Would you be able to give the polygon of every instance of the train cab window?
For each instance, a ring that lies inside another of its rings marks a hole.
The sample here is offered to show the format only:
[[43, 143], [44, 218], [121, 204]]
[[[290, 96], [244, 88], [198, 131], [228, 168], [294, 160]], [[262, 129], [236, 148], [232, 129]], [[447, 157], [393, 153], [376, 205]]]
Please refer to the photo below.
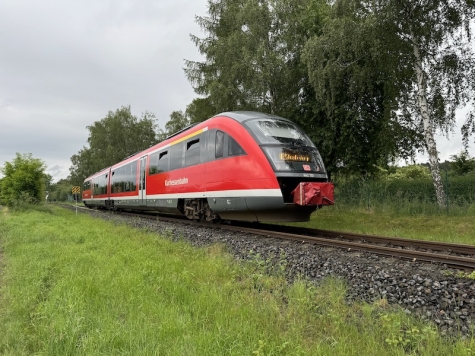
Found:
[[222, 158], [224, 155], [224, 133], [220, 131], [217, 131], [216, 133], [215, 144], [215, 158]]
[[182, 142], [178, 144], [174, 145], [170, 148], [169, 153], [170, 151], [170, 165], [169, 169], [171, 170], [181, 168], [182, 166], [182, 159], [183, 147]]
[[245, 152], [237, 142], [230, 136], [228, 136], [228, 156], [234, 156], [241, 155], [245, 154]]
[[168, 171], [169, 157], [168, 151], [164, 151], [166, 152], [160, 152], [159, 157], [158, 166], [158, 173], [164, 172]]
[[198, 164], [200, 161], [200, 139], [198, 138], [199, 139], [194, 139], [188, 142], [187, 142], [186, 146], [185, 161], [185, 166], [189, 166], [191, 165]]

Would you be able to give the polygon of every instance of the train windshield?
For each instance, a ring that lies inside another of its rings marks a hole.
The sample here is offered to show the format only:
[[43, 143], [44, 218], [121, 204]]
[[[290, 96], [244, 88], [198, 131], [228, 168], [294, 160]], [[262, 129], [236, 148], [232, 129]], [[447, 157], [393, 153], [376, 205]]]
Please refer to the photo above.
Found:
[[313, 143], [304, 132], [291, 122], [273, 119], [256, 119], [247, 121], [244, 123], [254, 134], [260, 144], [289, 144], [294, 145], [315, 147]]
[[301, 129], [291, 122], [285, 120], [267, 119], [257, 119], [247, 121], [244, 123], [254, 134], [273, 167], [275, 171], [289, 171], [298, 172], [325, 173], [325, 168], [320, 155], [314, 144], [310, 139]]

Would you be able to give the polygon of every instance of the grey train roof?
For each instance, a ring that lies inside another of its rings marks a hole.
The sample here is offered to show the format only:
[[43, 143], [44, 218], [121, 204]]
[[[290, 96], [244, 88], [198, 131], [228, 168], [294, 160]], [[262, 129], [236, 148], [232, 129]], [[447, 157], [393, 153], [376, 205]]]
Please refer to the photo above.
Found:
[[215, 117], [223, 116], [231, 118], [241, 123], [250, 119], [277, 119], [281, 120], [290, 121], [290, 120], [274, 115], [260, 112], [248, 111], [232, 111], [230, 112], [224, 112], [214, 116]]

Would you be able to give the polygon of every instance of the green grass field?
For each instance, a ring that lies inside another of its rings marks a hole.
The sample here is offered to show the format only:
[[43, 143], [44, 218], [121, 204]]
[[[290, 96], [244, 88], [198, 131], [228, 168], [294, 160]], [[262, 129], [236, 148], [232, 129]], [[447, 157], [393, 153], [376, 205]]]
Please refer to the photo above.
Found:
[[310, 222], [294, 224], [296, 225], [314, 228], [378, 235], [403, 237], [403, 238], [438, 241], [466, 244], [475, 244], [475, 217], [473, 213], [464, 215], [460, 214], [456, 215], [447, 215], [442, 213], [437, 215], [415, 214], [410, 215], [397, 213], [390, 209], [384, 210], [370, 210], [362, 208], [357, 208], [341, 207], [337, 205], [335, 206], [329, 206], [317, 211], [313, 214]]
[[185, 243], [174, 243], [165, 237], [96, 219], [59, 208], [54, 207], [18, 213], [0, 210], [0, 355], [353, 355], [471, 355], [475, 350], [475, 340], [443, 340], [432, 326], [411, 319], [403, 313], [394, 313], [384, 300], [371, 305], [361, 304], [345, 305], [345, 285], [331, 278], [319, 287], [310, 286], [301, 281], [289, 286], [282, 277], [265, 275], [257, 263], [243, 266], [233, 261], [220, 245], [198, 250]]

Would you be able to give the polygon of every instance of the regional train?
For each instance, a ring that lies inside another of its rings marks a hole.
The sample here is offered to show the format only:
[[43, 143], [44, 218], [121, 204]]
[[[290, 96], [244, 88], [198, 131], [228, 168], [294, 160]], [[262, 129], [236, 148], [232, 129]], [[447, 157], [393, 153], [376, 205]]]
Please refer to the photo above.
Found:
[[178, 132], [159, 143], [85, 179], [82, 196], [82, 200], [87, 207], [123, 210], [137, 210], [182, 215], [194, 220], [220, 221], [227, 220], [254, 221], [308, 221], [312, 212], [325, 205], [332, 205], [334, 200], [333, 185], [328, 182], [328, 177], [318, 150], [306, 134], [290, 120], [273, 115], [255, 112], [236, 111], [221, 113], [205, 121]]

